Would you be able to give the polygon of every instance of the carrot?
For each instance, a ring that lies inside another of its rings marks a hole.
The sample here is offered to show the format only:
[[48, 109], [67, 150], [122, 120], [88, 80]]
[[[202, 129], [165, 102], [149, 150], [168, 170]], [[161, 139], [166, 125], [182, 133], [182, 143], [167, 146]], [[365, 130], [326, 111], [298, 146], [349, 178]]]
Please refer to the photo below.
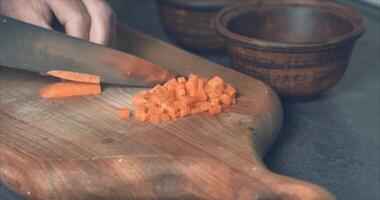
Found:
[[201, 108], [199, 107], [195, 107], [191, 109], [191, 115], [194, 115], [199, 114], [205, 111]]
[[161, 115], [156, 113], [152, 114], [151, 113], [148, 117], [148, 121], [152, 123], [155, 123], [156, 124], [161, 122]]
[[52, 70], [45, 73], [48, 75], [66, 80], [77, 82], [89, 83], [98, 84], [100, 83], [100, 76], [83, 73], [73, 72], [69, 71], [57, 70]]
[[200, 102], [196, 104], [196, 107], [199, 107], [202, 111], [203, 112], [204, 112], [210, 109], [211, 105], [211, 103], [207, 101], [203, 101], [205, 102]]
[[187, 81], [185, 85], [187, 94], [191, 96], [195, 96], [196, 94], [197, 89], [198, 85], [198, 77], [192, 74], [189, 75], [189, 80]]
[[140, 107], [137, 107], [135, 115], [136, 115], [136, 119], [140, 121], [146, 121], [148, 117], [146, 112], [147, 110], [147, 108], [142, 106], [138, 106]]
[[130, 114], [131, 116], [130, 110], [127, 108], [122, 108], [124, 109], [119, 109], [118, 114], [120, 118], [126, 119], [130, 119]]
[[99, 84], [84, 83], [70, 82], [62, 82], [58, 83], [48, 84], [40, 89], [40, 96], [47, 99], [54, 98], [71, 97], [76, 96], [97, 95], [101, 93], [101, 88]]
[[219, 105], [215, 105], [213, 106], [209, 109], [209, 113], [210, 115], [214, 115], [218, 113], [222, 112], [222, 107]]
[[219, 99], [220, 99], [220, 100], [223, 104], [224, 105], [228, 106], [232, 104], [232, 99], [226, 94], [222, 94]]
[[180, 117], [184, 117], [190, 115], [194, 115], [206, 112], [212, 115], [222, 112], [224, 108], [236, 103], [236, 90], [230, 85], [225, 83], [220, 77], [216, 76], [209, 80], [206, 78], [190, 74], [188, 80], [182, 76], [176, 79], [172, 79], [163, 85], [157, 85], [152, 89], [148, 91], [144, 91], [132, 98], [132, 102], [136, 109], [136, 119], [140, 121], [147, 121], [151, 123], [158, 123], [176, 119]]

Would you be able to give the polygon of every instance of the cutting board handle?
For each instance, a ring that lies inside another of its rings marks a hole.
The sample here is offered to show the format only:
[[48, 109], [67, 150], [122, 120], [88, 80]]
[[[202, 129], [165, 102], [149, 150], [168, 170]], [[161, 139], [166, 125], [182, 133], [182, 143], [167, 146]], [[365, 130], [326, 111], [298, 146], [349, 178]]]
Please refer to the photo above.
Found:
[[[29, 199], [43, 199], [47, 196], [51, 199], [60, 199], [64, 197], [68, 199], [103, 199], [122, 199], [131, 197], [127, 199], [189, 199], [248, 200], [255, 199], [262, 200], [266, 199], [287, 200], [334, 200], [333, 196], [323, 189], [315, 185], [275, 174], [266, 169], [262, 164], [253, 164], [249, 172], [238, 171], [217, 160], [207, 157], [181, 156], [126, 156], [106, 157], [82, 160], [74, 159], [67, 159], [47, 160], [27, 155], [21, 152], [10, 151], [6, 146], [0, 145], [0, 149], [4, 156], [0, 157], [1, 176], [2, 184], [6, 183], [11, 189], [19, 192], [19, 194]], [[18, 182], [10, 182], [14, 176], [18, 176]], [[21, 182], [23, 187], [18, 187]], [[40, 184], [37, 188], [35, 183]], [[106, 165], [107, 170], [103, 170]], [[51, 180], [46, 183], [46, 179]]]

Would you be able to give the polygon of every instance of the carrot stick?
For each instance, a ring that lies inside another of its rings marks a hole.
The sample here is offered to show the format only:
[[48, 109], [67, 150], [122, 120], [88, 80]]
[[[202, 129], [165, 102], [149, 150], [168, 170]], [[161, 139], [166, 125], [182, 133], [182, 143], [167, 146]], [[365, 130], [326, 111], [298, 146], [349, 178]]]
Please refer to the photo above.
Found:
[[130, 114], [131, 116], [130, 110], [127, 108], [122, 108], [124, 109], [119, 109], [118, 112], [119, 117], [125, 119], [130, 119]]
[[53, 71], [49, 71], [45, 74], [55, 77], [60, 78], [66, 80], [77, 82], [90, 83], [99, 84], [100, 82], [100, 76], [83, 73], [73, 72], [69, 71], [57, 70], [51, 70]]
[[70, 97], [77, 96], [97, 95], [101, 93], [101, 88], [99, 84], [82, 83], [72, 82], [62, 82], [58, 83], [48, 84], [40, 89], [40, 96], [47, 99], [54, 98]]

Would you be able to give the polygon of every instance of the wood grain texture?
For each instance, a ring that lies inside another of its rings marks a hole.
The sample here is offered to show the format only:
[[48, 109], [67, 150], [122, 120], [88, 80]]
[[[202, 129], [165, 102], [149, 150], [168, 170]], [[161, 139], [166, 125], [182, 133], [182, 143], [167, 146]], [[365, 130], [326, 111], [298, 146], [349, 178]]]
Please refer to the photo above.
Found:
[[117, 116], [117, 108], [128, 107], [132, 109], [129, 99], [141, 89], [135, 88], [126, 88], [106, 85], [101, 96], [84, 97], [55, 100], [44, 100], [38, 96], [38, 91], [41, 86], [54, 81], [52, 78], [42, 77], [36, 74], [0, 67], [0, 153], [0, 175], [2, 184], [27, 199], [334, 199], [327, 191], [315, 185], [274, 174], [266, 169], [261, 159], [279, 132], [282, 121], [282, 109], [277, 96], [268, 86], [259, 81], [183, 51], [170, 45], [129, 28], [125, 27], [120, 29], [119, 48], [147, 59], [185, 75], [191, 72], [203, 76], [212, 76], [217, 74], [237, 88], [239, 94], [238, 103], [219, 115], [210, 118], [207, 114], [182, 118], [176, 121], [158, 125], [148, 124], [132, 120], [124, 121]]

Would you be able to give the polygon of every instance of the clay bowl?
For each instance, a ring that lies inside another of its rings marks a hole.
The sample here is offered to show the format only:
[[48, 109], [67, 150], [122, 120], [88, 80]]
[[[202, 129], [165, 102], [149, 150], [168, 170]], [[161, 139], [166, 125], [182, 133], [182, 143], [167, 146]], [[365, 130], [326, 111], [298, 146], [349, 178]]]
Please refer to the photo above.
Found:
[[216, 32], [213, 27], [212, 20], [221, 9], [234, 0], [158, 0], [158, 7], [159, 7], [162, 24], [169, 36], [181, 46], [192, 50], [215, 51], [224, 49], [224, 43], [222, 38]]
[[215, 20], [216, 30], [224, 37], [233, 67], [242, 72], [253, 76], [269, 84], [281, 95], [293, 98], [313, 98], [330, 88], [341, 79], [348, 65], [355, 41], [365, 32], [366, 20], [361, 14], [345, 6], [329, 1], [289, 0], [272, 0], [270, 1], [255, 1], [236, 5], [226, 8], [218, 14]]

